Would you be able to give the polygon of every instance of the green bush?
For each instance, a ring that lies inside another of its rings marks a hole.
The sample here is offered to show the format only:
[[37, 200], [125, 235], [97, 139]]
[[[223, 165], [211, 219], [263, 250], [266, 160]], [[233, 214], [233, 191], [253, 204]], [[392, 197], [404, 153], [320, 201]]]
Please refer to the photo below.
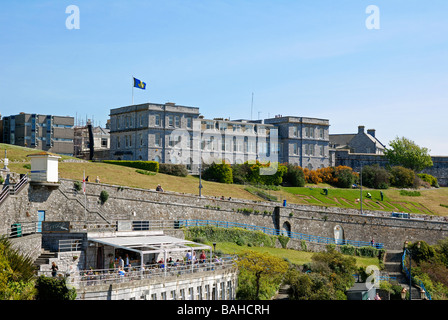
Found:
[[102, 192], [101, 190], [100, 196], [100, 200], [103, 205], [108, 199], [109, 195], [107, 191], [103, 190]]
[[400, 188], [409, 188], [413, 186], [414, 184], [415, 174], [413, 170], [409, 169], [399, 166], [395, 166], [390, 169], [391, 179], [390, 178], [391, 185]]
[[430, 184], [431, 186], [436, 187], [438, 188], [439, 186], [437, 178], [431, 175], [424, 173], [417, 174], [417, 176], [424, 181]]
[[76, 191], [80, 191], [82, 188], [82, 183], [79, 181], [74, 181], [74, 188]]
[[194, 239], [199, 238], [204, 239], [207, 241], [228, 242], [232, 242], [241, 245], [248, 243], [252, 244], [254, 246], [258, 246], [275, 247], [277, 236], [271, 236], [264, 233], [260, 231], [251, 231], [240, 228], [223, 228], [212, 226], [204, 226], [200, 227], [190, 227], [185, 230], [185, 239]]
[[203, 173], [202, 176], [205, 180], [211, 181], [215, 181], [217, 182], [230, 184], [233, 183], [233, 179], [232, 170], [231, 166], [223, 161], [221, 164], [214, 163], [206, 168]]
[[232, 165], [233, 177], [233, 183], [244, 184], [249, 183], [255, 185], [264, 185], [277, 186], [283, 183], [283, 178], [287, 171], [287, 167], [281, 164], [277, 164], [277, 171], [273, 174], [260, 174], [262, 168], [274, 167], [272, 164], [263, 164], [258, 161], [254, 163], [248, 163]]
[[283, 249], [286, 249], [287, 245], [288, 241], [289, 243], [290, 238], [287, 236], [283, 235], [279, 235], [278, 238], [279, 241]]
[[185, 165], [179, 164], [166, 164], [161, 163], [160, 165], [159, 163], [159, 173], [161, 173], [176, 176], [185, 177], [188, 175], [188, 171]]
[[337, 178], [336, 186], [340, 188], [351, 188], [353, 184], [355, 181], [355, 177], [351, 168], [346, 168], [348, 169], [344, 169], [335, 171], [335, 178]]
[[71, 289], [67, 288], [66, 282], [65, 278], [53, 278], [41, 276], [36, 280], [36, 287], [38, 291], [37, 300], [75, 300], [77, 295], [76, 289], [72, 288]]
[[283, 178], [283, 184], [295, 187], [304, 187], [305, 185], [305, 176], [303, 171], [300, 167], [288, 163], [286, 166], [287, 170]]
[[119, 165], [149, 171], [155, 172], [159, 172], [159, 163], [156, 161], [138, 161], [118, 160], [103, 160], [104, 163]]
[[412, 191], [404, 190], [400, 190], [400, 195], [407, 196], [421, 196], [421, 193], [418, 191]]
[[370, 188], [381, 189], [387, 189], [389, 186], [389, 178], [390, 174], [386, 169], [381, 167], [377, 164], [370, 166], [364, 166], [362, 170], [362, 185]]

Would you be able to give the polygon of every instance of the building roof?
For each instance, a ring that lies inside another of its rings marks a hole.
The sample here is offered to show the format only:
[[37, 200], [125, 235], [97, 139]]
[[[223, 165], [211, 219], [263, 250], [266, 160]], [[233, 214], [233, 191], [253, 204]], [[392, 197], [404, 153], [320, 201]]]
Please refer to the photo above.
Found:
[[144, 236], [126, 236], [104, 237], [96, 237], [88, 238], [89, 241], [95, 242], [111, 246], [141, 253], [141, 254], [168, 251], [166, 252], [181, 251], [189, 251], [193, 249], [204, 249], [211, 250], [211, 247], [203, 244], [196, 243], [192, 241], [186, 240], [165, 235], [146, 235]]
[[27, 157], [37, 157], [48, 156], [60, 158], [60, 156], [56, 154], [44, 151], [39, 152], [34, 154], [27, 155]]

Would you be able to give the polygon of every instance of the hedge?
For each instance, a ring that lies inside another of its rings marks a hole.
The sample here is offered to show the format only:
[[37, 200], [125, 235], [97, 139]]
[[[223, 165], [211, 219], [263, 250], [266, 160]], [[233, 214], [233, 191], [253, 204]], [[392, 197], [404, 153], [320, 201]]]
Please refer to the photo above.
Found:
[[113, 164], [118, 165], [135, 168], [138, 169], [155, 172], [159, 172], [159, 163], [156, 161], [138, 161], [118, 160], [103, 160], [103, 163]]
[[236, 243], [239, 245], [249, 245], [258, 246], [275, 247], [277, 236], [268, 235], [260, 231], [252, 231], [239, 228], [221, 228], [213, 226], [204, 226], [202, 227], [190, 227], [185, 230], [185, 238], [188, 239], [199, 242], [213, 241], [222, 242], [231, 242]]

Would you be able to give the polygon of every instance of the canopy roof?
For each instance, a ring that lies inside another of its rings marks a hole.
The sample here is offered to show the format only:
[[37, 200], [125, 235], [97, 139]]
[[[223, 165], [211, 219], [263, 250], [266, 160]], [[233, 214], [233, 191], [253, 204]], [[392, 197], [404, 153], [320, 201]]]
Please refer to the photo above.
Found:
[[141, 254], [148, 254], [158, 252], [191, 251], [189, 250], [204, 249], [211, 250], [211, 247], [203, 244], [196, 243], [192, 241], [186, 240], [165, 235], [149, 235], [145, 236], [133, 236], [111, 237], [100, 237], [88, 238], [88, 241], [90, 241], [131, 251], [138, 252]]

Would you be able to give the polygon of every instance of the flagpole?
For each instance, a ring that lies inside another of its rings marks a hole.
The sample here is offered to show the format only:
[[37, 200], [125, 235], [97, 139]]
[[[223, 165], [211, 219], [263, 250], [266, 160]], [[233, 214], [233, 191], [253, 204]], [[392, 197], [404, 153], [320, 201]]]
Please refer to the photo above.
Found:
[[134, 105], [134, 76], [133, 78], [132, 82], [133, 80], [132, 87], [132, 105]]

